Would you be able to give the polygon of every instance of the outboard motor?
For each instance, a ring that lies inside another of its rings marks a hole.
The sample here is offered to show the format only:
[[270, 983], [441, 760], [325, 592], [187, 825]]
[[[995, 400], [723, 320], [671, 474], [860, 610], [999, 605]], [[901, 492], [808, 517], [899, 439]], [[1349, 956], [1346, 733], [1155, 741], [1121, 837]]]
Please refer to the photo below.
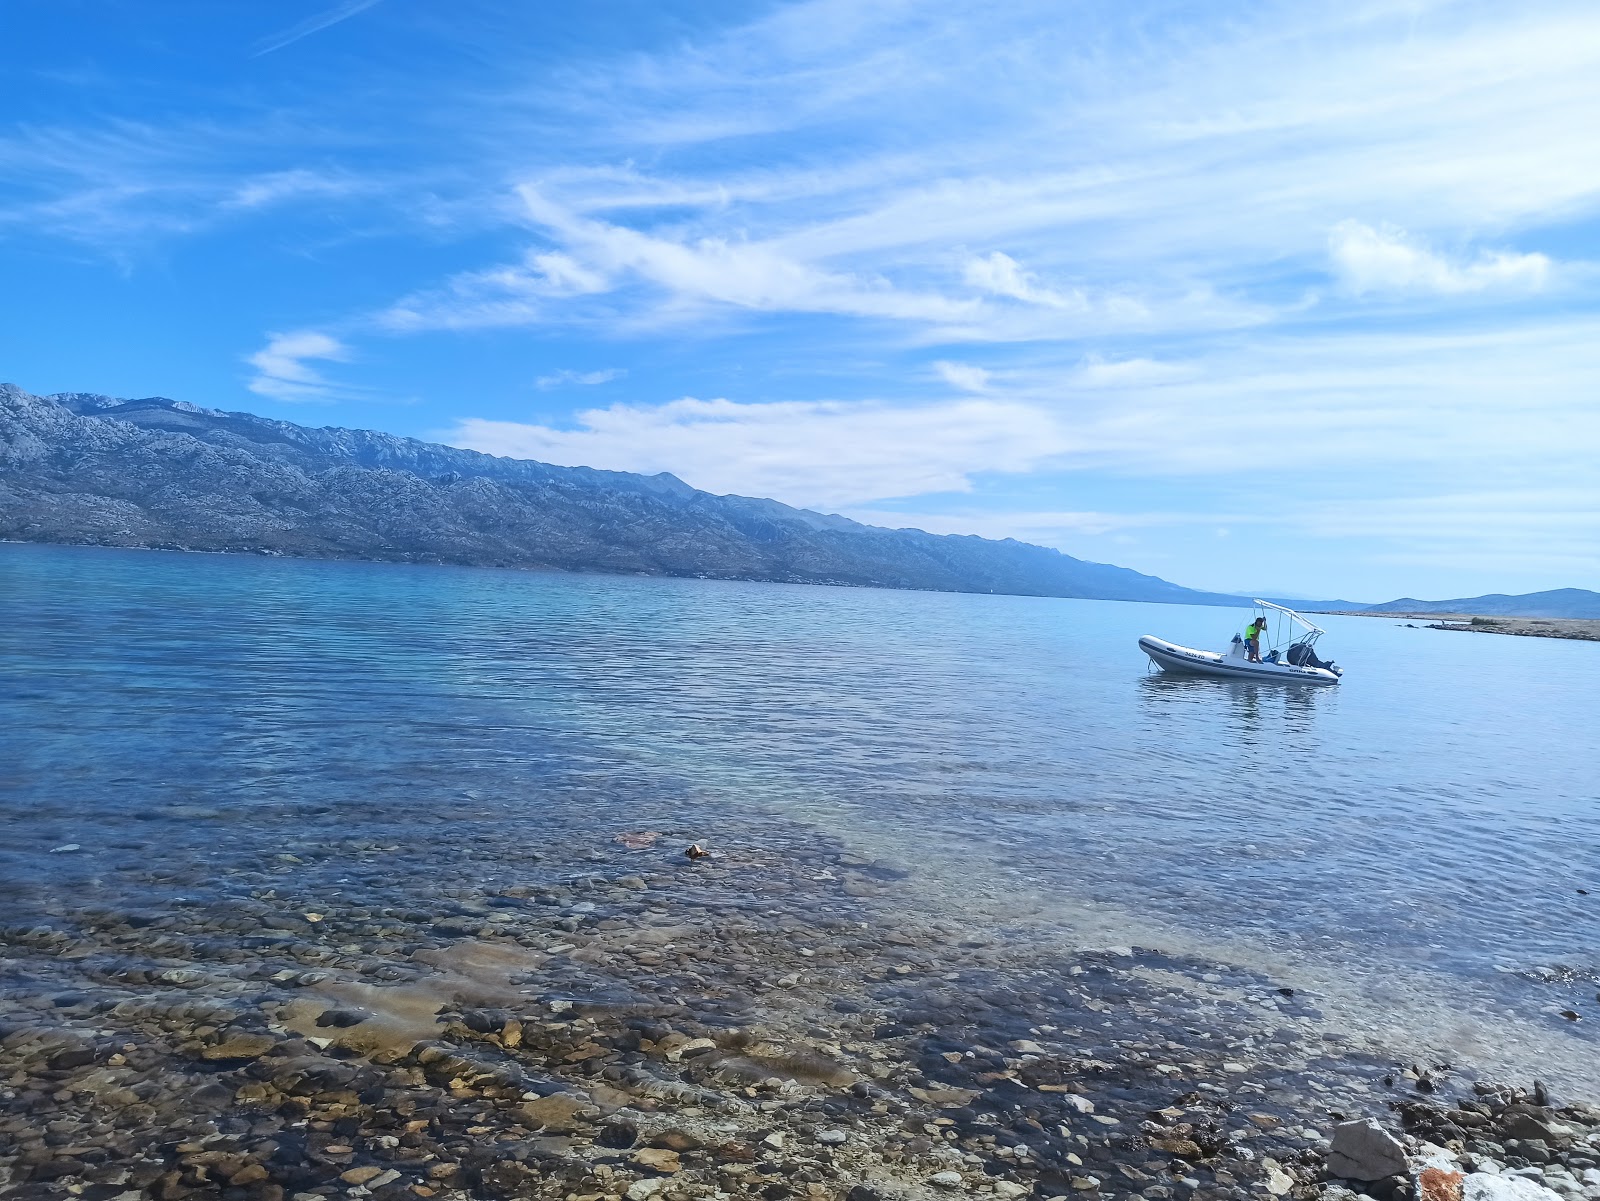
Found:
[[1307, 642], [1299, 642], [1291, 646], [1287, 653], [1288, 662], [1295, 666], [1303, 666], [1327, 670], [1336, 675], [1343, 675], [1332, 661], [1325, 661], [1317, 657], [1312, 647]]

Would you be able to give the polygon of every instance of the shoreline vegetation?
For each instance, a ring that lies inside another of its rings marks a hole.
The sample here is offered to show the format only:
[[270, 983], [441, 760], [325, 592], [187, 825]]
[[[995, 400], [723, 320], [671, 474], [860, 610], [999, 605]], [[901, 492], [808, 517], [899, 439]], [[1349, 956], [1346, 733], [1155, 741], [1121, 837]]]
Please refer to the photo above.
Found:
[[1339, 611], [1332, 614], [1340, 616], [1377, 617], [1427, 623], [1424, 628], [1449, 631], [1489, 633], [1586, 641], [1600, 641], [1600, 619], [1537, 618], [1459, 614], [1387, 612]]
[[430, 847], [353, 838], [330, 818], [245, 855], [156, 863], [109, 845], [56, 847], [57, 862], [107, 880], [106, 892], [58, 890], [31, 915], [11, 895], [3, 938], [11, 979], [0, 1001], [0, 1196], [274, 1201], [550, 1198], [554, 1201], [909, 1201], [914, 1198], [1254, 1201], [1409, 1201], [1421, 1184], [1421, 1201], [1597, 1201], [1600, 1197], [1600, 1109], [1475, 1078], [1467, 1066], [1372, 1052], [1320, 1023], [1315, 998], [1274, 980], [1130, 946], [1057, 956], [907, 912], [896, 886], [907, 873], [801, 831], [731, 840], [690, 859], [701, 830], [607, 832], [535, 851], [494, 824], [456, 823]]

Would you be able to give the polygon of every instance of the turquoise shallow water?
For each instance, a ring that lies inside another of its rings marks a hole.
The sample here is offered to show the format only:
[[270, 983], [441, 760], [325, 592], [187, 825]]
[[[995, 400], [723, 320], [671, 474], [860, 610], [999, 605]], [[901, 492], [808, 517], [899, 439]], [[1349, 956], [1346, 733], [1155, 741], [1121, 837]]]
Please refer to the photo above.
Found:
[[1189, 607], [0, 545], [0, 816], [0, 925], [26, 919], [43, 896], [94, 890], [96, 853], [118, 847], [146, 856], [220, 837], [244, 845], [306, 815], [396, 838], [435, 836], [453, 812], [502, 823], [509, 839], [553, 839], [594, 826], [645, 827], [691, 813], [711, 838], [737, 839], [741, 823], [808, 825], [902, 864], [914, 902], [1015, 937], [1145, 945], [1242, 961], [1316, 992], [1352, 1022], [1430, 1027], [1427, 1037], [1520, 1045], [1529, 1057], [1591, 1054], [1588, 1031], [1599, 1019], [1600, 814], [1594, 726], [1600, 703], [1600, 644], [1442, 633], [1372, 619], [1328, 617], [1326, 646], [1348, 671], [1340, 688], [1308, 690], [1151, 676], [1135, 642], [1145, 632], [1193, 645], [1222, 645], [1244, 615]]

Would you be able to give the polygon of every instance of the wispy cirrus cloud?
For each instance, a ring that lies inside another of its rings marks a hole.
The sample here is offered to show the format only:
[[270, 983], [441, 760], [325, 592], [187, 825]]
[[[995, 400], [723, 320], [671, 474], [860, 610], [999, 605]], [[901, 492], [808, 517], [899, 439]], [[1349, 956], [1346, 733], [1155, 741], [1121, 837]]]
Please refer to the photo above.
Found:
[[210, 234], [224, 227], [276, 215], [296, 205], [326, 209], [337, 203], [345, 213], [392, 192], [382, 177], [332, 165], [275, 167], [269, 164], [298, 161], [325, 133], [280, 120], [252, 128], [224, 128], [204, 120], [176, 126], [120, 119], [87, 129], [53, 125], [23, 126], [0, 136], [0, 168], [6, 183], [0, 191], [0, 232], [92, 247], [118, 258], [149, 257], [170, 241]]
[[711, 309], [773, 314], [826, 314], [899, 324], [909, 342], [1052, 340], [1126, 330], [1220, 329], [1260, 323], [1271, 315], [1266, 307], [1220, 296], [1203, 288], [1139, 299], [1123, 294], [1063, 293], [1038, 284], [1015, 260], [1000, 252], [969, 260], [958, 273], [944, 265], [907, 269], [903, 280], [882, 272], [841, 270], [794, 253], [785, 239], [761, 241], [742, 237], [664, 235], [581, 215], [526, 184], [518, 189], [530, 215], [559, 248], [528, 253], [522, 263], [456, 275], [441, 287], [405, 297], [375, 318], [381, 326], [401, 332], [585, 321], [588, 315], [577, 299], [603, 296], [602, 319], [615, 324], [620, 303], [634, 331], [689, 324]]
[[343, 0], [339, 4], [312, 15], [280, 32], [261, 39], [251, 57], [257, 57], [274, 52], [359, 14], [379, 4], [383, 0]]
[[350, 357], [349, 349], [337, 339], [319, 331], [304, 330], [287, 333], [269, 333], [267, 345], [245, 359], [257, 372], [246, 385], [251, 392], [280, 401], [320, 401], [334, 399], [349, 393], [327, 380], [311, 362], [344, 362]]
[[587, 387], [601, 385], [626, 377], [629, 372], [623, 368], [608, 368], [586, 371], [563, 369], [538, 377], [534, 385], [541, 390], [548, 390], [569, 386]]
[[224, 205], [241, 209], [258, 209], [288, 201], [315, 198], [347, 197], [372, 186], [370, 182], [358, 179], [347, 172], [318, 171], [306, 168], [293, 168], [248, 176], [234, 185], [223, 201]]

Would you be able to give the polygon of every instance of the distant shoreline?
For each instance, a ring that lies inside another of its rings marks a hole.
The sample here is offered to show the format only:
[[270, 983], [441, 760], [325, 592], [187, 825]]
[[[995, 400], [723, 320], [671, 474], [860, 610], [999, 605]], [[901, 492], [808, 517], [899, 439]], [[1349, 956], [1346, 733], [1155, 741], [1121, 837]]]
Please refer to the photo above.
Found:
[[1458, 614], [1343, 611], [1333, 614], [1343, 616], [1376, 617], [1429, 622], [1425, 628], [1466, 632], [1477, 632], [1600, 642], [1600, 619], [1539, 618]]

